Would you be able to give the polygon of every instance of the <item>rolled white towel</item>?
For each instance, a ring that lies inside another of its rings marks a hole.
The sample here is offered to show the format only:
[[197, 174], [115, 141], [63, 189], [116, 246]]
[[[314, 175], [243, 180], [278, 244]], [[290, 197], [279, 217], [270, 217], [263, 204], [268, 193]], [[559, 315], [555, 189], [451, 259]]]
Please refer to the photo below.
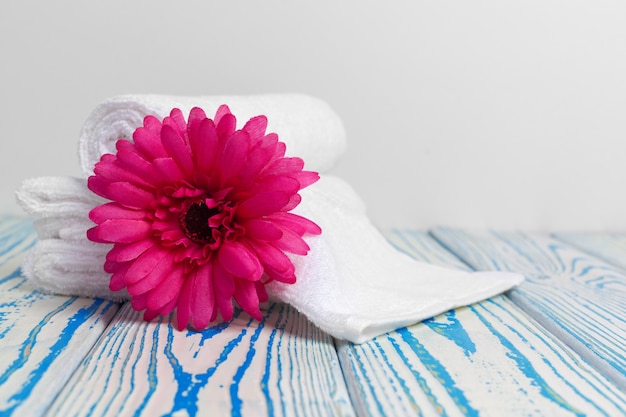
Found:
[[339, 116], [323, 101], [303, 94], [267, 94], [269, 95], [184, 97], [152, 95], [127, 95], [111, 98], [98, 105], [85, 122], [80, 135], [79, 150], [81, 167], [85, 176], [92, 175], [94, 166], [104, 153], [115, 153], [115, 143], [119, 138], [131, 139], [135, 129], [141, 126], [146, 115], [152, 115], [160, 119], [168, 115], [172, 108], [178, 107], [186, 116], [193, 107], [201, 107], [209, 117], [213, 116], [220, 105], [227, 104], [232, 112], [238, 117], [238, 125], [257, 115], [265, 115], [268, 119], [268, 131], [277, 133], [281, 141], [286, 143], [288, 155], [301, 157], [305, 162], [307, 170], [326, 172], [334, 165], [346, 148], [345, 130]]

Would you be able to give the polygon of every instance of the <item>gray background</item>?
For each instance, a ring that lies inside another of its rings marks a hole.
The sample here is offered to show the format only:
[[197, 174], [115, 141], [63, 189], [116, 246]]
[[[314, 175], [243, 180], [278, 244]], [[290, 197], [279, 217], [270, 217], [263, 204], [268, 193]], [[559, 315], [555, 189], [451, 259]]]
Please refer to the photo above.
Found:
[[107, 97], [127, 93], [152, 93], [186, 95], [304, 92], [324, 99], [342, 116], [348, 133], [349, 150], [333, 172], [348, 180], [365, 200], [372, 220], [381, 227], [407, 226], [424, 228], [440, 224], [467, 227], [543, 229], [626, 229], [625, 157], [626, 119], [626, 3], [617, 1], [456, 1], [314, 1], [306, 2], [252, 1], [112, 1], [1, 2], [0, 9], [0, 167], [1, 212], [18, 212], [12, 192], [24, 178], [43, 175], [78, 175], [77, 140], [83, 121], [98, 102]]

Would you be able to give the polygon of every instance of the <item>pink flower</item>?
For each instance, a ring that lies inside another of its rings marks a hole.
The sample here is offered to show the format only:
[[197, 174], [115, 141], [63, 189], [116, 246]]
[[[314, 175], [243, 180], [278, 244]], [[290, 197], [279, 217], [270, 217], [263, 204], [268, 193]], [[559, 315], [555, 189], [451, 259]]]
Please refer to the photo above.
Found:
[[305, 256], [310, 248], [302, 238], [305, 233], [318, 234], [322, 232], [316, 224], [289, 211], [298, 205], [301, 199], [298, 191], [318, 180], [318, 173], [303, 171], [303, 159], [284, 157], [286, 147], [275, 133], [266, 134], [267, 119], [264, 115], [251, 118], [242, 129], [236, 131], [236, 118], [224, 104], [211, 121], [200, 108], [191, 109], [187, 123], [180, 109], [174, 109], [162, 122], [149, 115], [133, 135], [134, 142], [120, 139], [116, 144], [117, 154], [103, 154], [87, 184], [93, 192], [112, 201], [94, 208], [89, 216], [97, 225], [86, 233], [91, 241], [114, 244], [107, 255], [104, 269], [111, 274], [110, 289], [116, 291], [127, 287], [133, 308], [144, 313], [145, 320], [177, 310], [177, 326], [182, 329], [191, 321], [193, 328], [202, 329], [217, 318], [218, 311], [226, 322], [233, 317], [233, 297], [241, 308], [257, 320], [262, 318], [258, 303], [267, 300], [266, 284], [273, 280], [288, 283], [295, 283], [294, 265], [284, 252]]

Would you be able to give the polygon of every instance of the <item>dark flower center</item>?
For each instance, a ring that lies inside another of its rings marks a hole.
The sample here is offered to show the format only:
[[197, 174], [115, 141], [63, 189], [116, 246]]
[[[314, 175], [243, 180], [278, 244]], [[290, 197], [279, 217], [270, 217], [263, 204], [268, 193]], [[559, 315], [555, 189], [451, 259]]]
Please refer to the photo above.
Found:
[[220, 207], [209, 208], [205, 202], [206, 201], [196, 201], [188, 205], [179, 218], [180, 227], [185, 235], [191, 240], [197, 243], [204, 244], [214, 243], [215, 241], [213, 234], [214, 227], [209, 226], [209, 219], [214, 216], [220, 213]]

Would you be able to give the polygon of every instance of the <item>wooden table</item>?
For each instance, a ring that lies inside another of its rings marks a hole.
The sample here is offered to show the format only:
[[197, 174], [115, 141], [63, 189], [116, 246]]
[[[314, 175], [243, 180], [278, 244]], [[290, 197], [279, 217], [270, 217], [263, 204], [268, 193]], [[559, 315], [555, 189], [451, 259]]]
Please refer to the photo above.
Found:
[[0, 219], [0, 415], [31, 416], [107, 415], [298, 416], [503, 416], [626, 415], [626, 234], [530, 234], [518, 232], [473, 231], [439, 228], [426, 232], [395, 229], [386, 235], [397, 248], [422, 261], [464, 269], [521, 271], [528, 280], [508, 294], [455, 310], [413, 326], [395, 331], [360, 345], [334, 340], [287, 305], [271, 305], [260, 323], [239, 312], [230, 324], [218, 324], [201, 333], [174, 331], [169, 318], [147, 323], [127, 305], [95, 299], [47, 295], [34, 291], [20, 273], [20, 262], [36, 239], [29, 220], [5, 216]]

